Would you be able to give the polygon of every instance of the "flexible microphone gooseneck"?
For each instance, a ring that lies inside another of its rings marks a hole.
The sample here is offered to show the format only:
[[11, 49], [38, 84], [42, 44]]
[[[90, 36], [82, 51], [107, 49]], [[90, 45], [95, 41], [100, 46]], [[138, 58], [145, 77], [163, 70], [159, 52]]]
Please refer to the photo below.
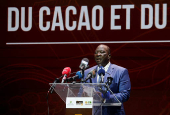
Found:
[[90, 83], [92, 83], [91, 78], [95, 78], [96, 74], [96, 69], [94, 69], [90, 71], [84, 81], [81, 82], [85, 82], [90, 79]]
[[68, 82], [71, 81], [75, 81], [77, 79], [81, 79], [82, 77], [82, 75], [80, 71], [76, 72], [76, 75], [72, 77], [70, 77], [66, 79]]

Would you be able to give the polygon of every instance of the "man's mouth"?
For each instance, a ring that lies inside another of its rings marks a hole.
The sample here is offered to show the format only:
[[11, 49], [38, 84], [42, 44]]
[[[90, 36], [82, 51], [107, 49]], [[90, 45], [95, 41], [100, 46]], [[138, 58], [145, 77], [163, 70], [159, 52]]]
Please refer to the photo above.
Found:
[[96, 58], [96, 61], [99, 62], [102, 60], [100, 58]]

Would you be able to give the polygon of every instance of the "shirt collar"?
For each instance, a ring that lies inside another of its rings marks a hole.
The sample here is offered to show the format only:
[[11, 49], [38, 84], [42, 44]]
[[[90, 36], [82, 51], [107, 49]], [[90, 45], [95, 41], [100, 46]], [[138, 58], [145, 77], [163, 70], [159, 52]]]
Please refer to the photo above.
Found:
[[110, 61], [104, 68], [105, 68], [105, 71], [106, 73], [110, 65]]
[[[110, 65], [110, 62], [104, 67], [105, 71], [106, 73]], [[97, 72], [99, 69], [99, 65], [97, 68]]]

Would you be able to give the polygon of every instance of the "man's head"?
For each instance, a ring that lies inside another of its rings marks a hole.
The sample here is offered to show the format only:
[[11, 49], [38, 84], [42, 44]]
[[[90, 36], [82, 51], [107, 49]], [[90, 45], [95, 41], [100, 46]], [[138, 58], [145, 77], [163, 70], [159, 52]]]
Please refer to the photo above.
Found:
[[110, 52], [110, 48], [106, 45], [100, 44], [102, 45], [100, 45], [96, 48], [94, 56], [95, 60], [98, 65], [100, 64], [104, 67], [105, 66], [109, 63], [111, 56]]

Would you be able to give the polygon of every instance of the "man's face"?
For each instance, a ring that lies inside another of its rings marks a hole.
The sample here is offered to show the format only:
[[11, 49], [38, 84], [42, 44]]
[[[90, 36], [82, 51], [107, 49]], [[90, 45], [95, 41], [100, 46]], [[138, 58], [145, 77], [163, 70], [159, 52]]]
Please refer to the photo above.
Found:
[[100, 45], [96, 48], [94, 56], [95, 60], [98, 65], [101, 64], [103, 67], [107, 65], [109, 61], [110, 57], [108, 53], [108, 47], [104, 45]]

